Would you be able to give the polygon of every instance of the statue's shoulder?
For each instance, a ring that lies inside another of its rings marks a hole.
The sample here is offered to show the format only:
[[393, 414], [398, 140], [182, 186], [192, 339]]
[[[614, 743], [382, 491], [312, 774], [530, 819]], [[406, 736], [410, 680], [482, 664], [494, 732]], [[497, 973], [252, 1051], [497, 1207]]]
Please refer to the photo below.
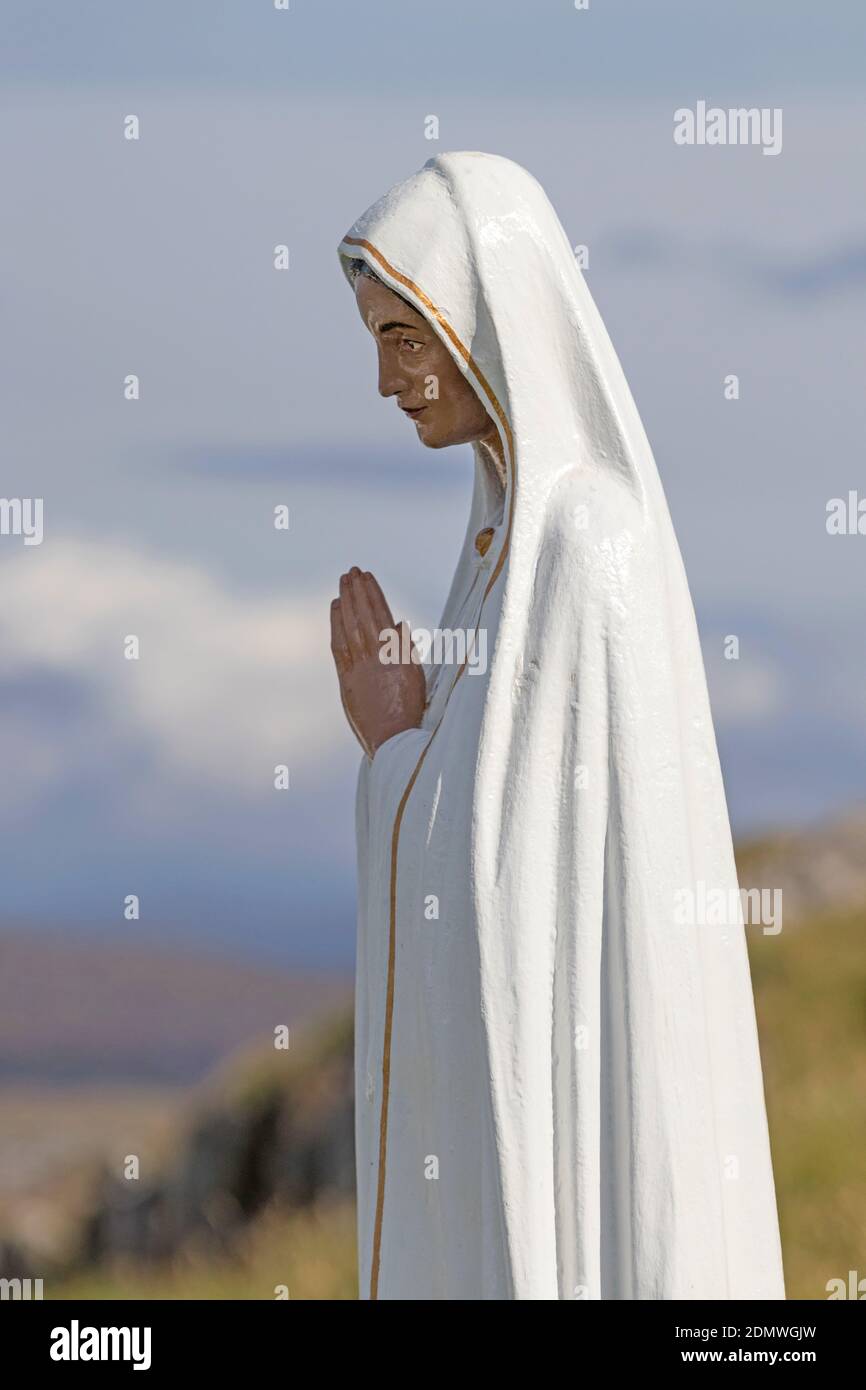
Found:
[[653, 529], [649, 522], [643, 498], [632, 484], [632, 480], [608, 469], [575, 467], [567, 470], [559, 477], [549, 495], [546, 512], [545, 542], [554, 556], [569, 564], [598, 567], [599, 558], [612, 549], [619, 552], [626, 546], [632, 554], [647, 553], [653, 546]]

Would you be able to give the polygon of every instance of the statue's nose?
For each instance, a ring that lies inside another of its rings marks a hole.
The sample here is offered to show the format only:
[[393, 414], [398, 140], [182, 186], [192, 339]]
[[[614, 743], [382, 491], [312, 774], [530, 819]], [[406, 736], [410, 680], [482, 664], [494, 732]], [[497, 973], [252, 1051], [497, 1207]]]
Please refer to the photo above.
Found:
[[399, 364], [391, 353], [386, 352], [380, 345], [378, 356], [378, 390], [380, 395], [386, 398], [406, 389], [406, 383], [399, 369]]
[[378, 390], [380, 395], [387, 398], [396, 394], [406, 386], [397, 372], [382, 365], [379, 372]]

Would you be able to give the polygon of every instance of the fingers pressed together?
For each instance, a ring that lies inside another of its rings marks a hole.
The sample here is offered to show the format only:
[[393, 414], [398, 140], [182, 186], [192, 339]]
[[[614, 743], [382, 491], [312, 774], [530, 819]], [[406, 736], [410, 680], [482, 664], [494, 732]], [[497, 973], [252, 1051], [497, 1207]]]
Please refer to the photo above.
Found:
[[339, 583], [340, 596], [331, 603], [331, 647], [338, 670], [345, 669], [355, 661], [378, 654], [382, 631], [394, 628], [394, 619], [378, 583], [372, 574], [353, 567], [348, 573], [341, 576]]

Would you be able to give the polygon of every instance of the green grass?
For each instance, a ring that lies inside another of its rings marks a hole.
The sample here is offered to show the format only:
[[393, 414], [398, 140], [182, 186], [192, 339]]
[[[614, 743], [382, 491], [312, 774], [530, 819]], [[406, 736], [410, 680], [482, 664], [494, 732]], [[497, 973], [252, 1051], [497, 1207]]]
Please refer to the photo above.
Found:
[[287, 1286], [290, 1300], [356, 1300], [357, 1288], [354, 1204], [344, 1203], [290, 1216], [273, 1212], [258, 1220], [233, 1259], [191, 1255], [161, 1268], [116, 1265], [109, 1269], [46, 1284], [46, 1299], [119, 1300], [275, 1300], [277, 1286]]
[[753, 929], [748, 930], [781, 1229], [788, 1299], [824, 1299], [829, 1278], [846, 1278], [850, 1268], [866, 1276], [866, 1024], [866, 916], [861, 912], [823, 917], [786, 928], [776, 937], [763, 937]]

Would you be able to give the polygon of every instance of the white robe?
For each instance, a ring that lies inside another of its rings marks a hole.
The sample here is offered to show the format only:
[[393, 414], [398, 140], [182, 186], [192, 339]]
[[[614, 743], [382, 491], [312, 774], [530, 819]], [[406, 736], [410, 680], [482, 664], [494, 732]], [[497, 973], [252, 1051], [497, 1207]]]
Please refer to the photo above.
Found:
[[[658, 474], [624, 376], [557, 217], [539, 184], [521, 167], [494, 155], [455, 153], [439, 155], [367, 210], [339, 245], [342, 258], [365, 258], [378, 276], [428, 317], [499, 427], [509, 477], [501, 495], [477, 446], [472, 515], [440, 626], [487, 631], [487, 672], [430, 668], [430, 702], [421, 727], [394, 736], [360, 767], [357, 797], [359, 906], [356, 1002], [356, 1146], [361, 1297], [400, 1299], [782, 1299], [784, 1285], [755, 1017], [741, 911], [719, 926], [689, 920], [683, 905], [718, 892], [739, 902], [728, 819], [691, 599]], [[494, 542], [481, 558], [473, 541], [482, 527], [494, 527]]]

